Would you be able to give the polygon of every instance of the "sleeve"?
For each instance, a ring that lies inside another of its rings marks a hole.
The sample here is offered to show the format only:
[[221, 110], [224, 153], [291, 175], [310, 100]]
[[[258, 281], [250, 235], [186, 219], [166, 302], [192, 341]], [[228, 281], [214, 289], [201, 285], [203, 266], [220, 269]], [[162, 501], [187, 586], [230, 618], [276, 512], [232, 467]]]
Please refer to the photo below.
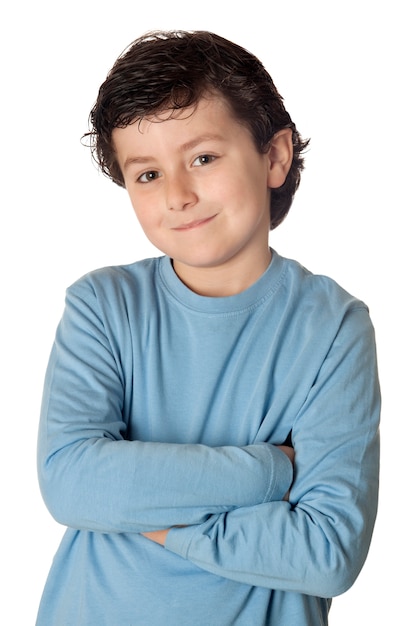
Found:
[[247, 584], [323, 597], [331, 597], [341, 594], [352, 585], [364, 563], [370, 543], [377, 510], [379, 465], [379, 423], [380, 399], [373, 328], [365, 308], [350, 311], [344, 320], [304, 404], [295, 420], [292, 434], [295, 453], [295, 478], [290, 494], [290, 502], [271, 502], [214, 515], [199, 526], [170, 529], [165, 547], [212, 573]]
[[123, 417], [125, 383], [118, 359], [114, 357], [115, 348], [109, 340], [100, 316], [94, 290], [89, 285], [78, 285], [67, 291], [66, 307], [58, 328], [46, 375], [38, 439], [38, 472], [40, 488], [47, 507], [58, 522], [79, 529], [106, 532], [141, 532], [169, 527], [177, 523], [194, 524], [203, 522], [212, 514], [282, 498], [291, 484], [293, 471], [291, 461], [277, 448], [266, 443], [241, 447], [228, 446], [215, 448], [197, 444], [173, 444], [126, 440], [127, 425]]

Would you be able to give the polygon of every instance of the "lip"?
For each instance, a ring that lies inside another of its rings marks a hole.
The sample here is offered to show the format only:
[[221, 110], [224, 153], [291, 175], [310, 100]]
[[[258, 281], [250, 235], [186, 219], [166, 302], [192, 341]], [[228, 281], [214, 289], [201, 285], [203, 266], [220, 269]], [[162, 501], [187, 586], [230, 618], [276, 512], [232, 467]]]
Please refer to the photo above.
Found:
[[217, 214], [204, 218], [191, 221], [180, 225], [173, 228], [173, 230], [180, 231], [187, 231], [196, 229], [205, 225], [212, 221], [216, 216]]

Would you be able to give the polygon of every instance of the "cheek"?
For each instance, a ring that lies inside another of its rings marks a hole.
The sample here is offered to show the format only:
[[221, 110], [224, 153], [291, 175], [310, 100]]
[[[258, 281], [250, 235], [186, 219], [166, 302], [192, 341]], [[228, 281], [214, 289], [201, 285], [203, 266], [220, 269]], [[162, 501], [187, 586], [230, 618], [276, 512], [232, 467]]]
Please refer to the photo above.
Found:
[[151, 212], [140, 209], [134, 207], [135, 214], [142, 228], [146, 232], [151, 231], [156, 225], [156, 221]]
[[226, 183], [220, 192], [224, 191], [224, 196], [227, 196], [230, 202], [229, 206], [234, 206], [236, 211], [243, 211], [244, 207], [250, 213], [251, 209], [257, 212], [262, 208], [266, 200], [268, 194], [268, 190], [266, 180], [266, 176], [260, 172], [246, 172], [246, 176], [235, 177], [232, 185]]
[[143, 229], [147, 228], [152, 226], [152, 222], [156, 215], [156, 211], [150, 210], [152, 203], [149, 199], [145, 198], [141, 194], [140, 198], [136, 190], [127, 188], [128, 193], [130, 201], [136, 216]]

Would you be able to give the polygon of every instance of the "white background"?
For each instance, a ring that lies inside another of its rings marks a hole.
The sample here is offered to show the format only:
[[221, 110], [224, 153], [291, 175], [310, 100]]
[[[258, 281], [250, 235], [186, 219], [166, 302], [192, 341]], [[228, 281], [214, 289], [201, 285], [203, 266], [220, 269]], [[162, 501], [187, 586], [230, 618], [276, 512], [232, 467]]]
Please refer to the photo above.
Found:
[[80, 141], [98, 88], [119, 53], [135, 38], [149, 29], [172, 28], [212, 30], [246, 47], [262, 59], [284, 97], [288, 109], [303, 135], [312, 138], [303, 180], [289, 217], [272, 235], [271, 243], [281, 254], [298, 259], [312, 271], [327, 274], [368, 303], [377, 333], [381, 381], [383, 393], [381, 493], [379, 515], [369, 558], [354, 588], [334, 601], [330, 621], [332, 626], [388, 624], [415, 625], [415, 597], [416, 525], [414, 516], [415, 482], [415, 307], [416, 117], [415, 30], [411, 1], [258, 1], [246, 5], [216, 0], [209, 2], [160, 0], [156, 3], [97, 0], [71, 4], [43, 0], [15, 2], [3, 7], [0, 18], [1, 194], [0, 232], [1, 272], [1, 423], [3, 439], [0, 470], [2, 499], [0, 560], [3, 580], [0, 622], [8, 626], [32, 626], [49, 565], [63, 531], [49, 516], [38, 491], [35, 461], [37, 427], [43, 377], [55, 329], [62, 311], [65, 287], [82, 274], [99, 266], [128, 262], [157, 253], [144, 239], [125, 193], [97, 172]]

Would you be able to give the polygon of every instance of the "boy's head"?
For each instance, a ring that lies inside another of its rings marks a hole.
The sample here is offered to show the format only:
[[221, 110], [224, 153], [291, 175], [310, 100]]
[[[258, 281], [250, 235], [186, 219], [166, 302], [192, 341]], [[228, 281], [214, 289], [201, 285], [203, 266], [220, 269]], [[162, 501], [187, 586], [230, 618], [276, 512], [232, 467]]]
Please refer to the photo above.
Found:
[[136, 40], [117, 60], [100, 89], [96, 103], [90, 115], [91, 128], [90, 137], [93, 156], [104, 173], [119, 185], [124, 186], [124, 180], [117, 160], [112, 138], [113, 130], [157, 113], [177, 110], [195, 106], [204, 95], [220, 95], [228, 104], [235, 117], [249, 129], [257, 149], [260, 153], [267, 152], [271, 140], [277, 132], [285, 128], [292, 129], [293, 147], [293, 161], [285, 182], [281, 187], [271, 190], [271, 230], [283, 221], [290, 208], [294, 194], [299, 184], [303, 163], [302, 152], [309, 142], [302, 140], [283, 104], [283, 100], [261, 62], [245, 49], [217, 35], [203, 31], [192, 32], [175, 31], [149, 33]]

